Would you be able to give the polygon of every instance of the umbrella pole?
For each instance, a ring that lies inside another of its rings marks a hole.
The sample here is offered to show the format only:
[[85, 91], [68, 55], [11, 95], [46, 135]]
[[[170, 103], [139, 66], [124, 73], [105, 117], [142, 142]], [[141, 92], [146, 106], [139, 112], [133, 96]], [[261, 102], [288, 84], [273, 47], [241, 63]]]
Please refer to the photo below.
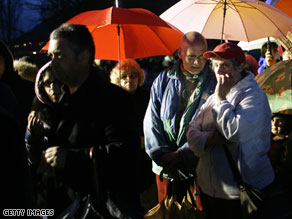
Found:
[[[119, 85], [121, 88], [121, 73], [120, 58], [120, 27], [119, 23], [117, 27], [118, 39], [118, 60], [119, 76]], [[118, 0], [115, 0], [115, 4], [116, 8], [119, 8], [119, 4]]]
[[226, 0], [224, 0], [224, 4], [223, 15], [223, 23], [222, 27], [221, 40], [221, 45], [223, 43], [223, 39], [224, 29], [225, 22], [226, 10], [226, 4], [227, 6]]
[[119, 23], [117, 27], [118, 39], [118, 60], [119, 74], [119, 85], [121, 88], [121, 73], [120, 58], [120, 27]]

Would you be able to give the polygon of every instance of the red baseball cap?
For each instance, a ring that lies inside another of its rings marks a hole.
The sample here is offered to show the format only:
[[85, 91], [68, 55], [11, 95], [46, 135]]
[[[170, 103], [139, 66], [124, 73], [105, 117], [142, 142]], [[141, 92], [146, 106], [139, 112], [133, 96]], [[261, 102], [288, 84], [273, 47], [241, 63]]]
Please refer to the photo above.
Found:
[[236, 59], [241, 62], [245, 62], [246, 60], [244, 51], [238, 46], [232, 43], [224, 43], [214, 47], [216, 48], [212, 51], [205, 52], [203, 55], [205, 58], [210, 58], [214, 56], [216, 56], [223, 59]]
[[249, 54], [245, 54], [246, 58], [246, 62], [251, 64], [252, 68], [253, 68], [253, 72], [255, 76], [258, 74], [258, 70], [259, 66], [257, 61], [256, 58], [253, 57], [253, 56]]

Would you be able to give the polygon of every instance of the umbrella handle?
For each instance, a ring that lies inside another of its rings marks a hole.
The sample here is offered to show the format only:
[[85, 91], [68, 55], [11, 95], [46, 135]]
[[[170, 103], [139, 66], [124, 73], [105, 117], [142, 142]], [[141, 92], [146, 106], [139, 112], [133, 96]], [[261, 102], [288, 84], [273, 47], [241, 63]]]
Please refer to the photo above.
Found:
[[117, 27], [118, 39], [118, 60], [119, 74], [119, 85], [121, 88], [121, 73], [120, 58], [120, 26], [118, 23]]
[[268, 37], [267, 50], [268, 50], [270, 54], [272, 54], [271, 50], [270, 41], [270, 37]]
[[224, 4], [223, 15], [223, 23], [222, 27], [221, 40], [221, 45], [223, 42], [224, 28], [225, 23], [226, 11], [226, 4], [227, 6], [226, 0], [224, 0]]

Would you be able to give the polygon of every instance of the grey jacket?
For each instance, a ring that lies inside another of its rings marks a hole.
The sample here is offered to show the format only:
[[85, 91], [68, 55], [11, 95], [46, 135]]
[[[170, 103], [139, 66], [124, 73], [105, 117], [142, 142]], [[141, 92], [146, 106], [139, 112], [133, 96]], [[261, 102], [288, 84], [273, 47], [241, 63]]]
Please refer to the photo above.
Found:
[[264, 92], [253, 79], [254, 75], [250, 74], [237, 83], [230, 91], [227, 95], [227, 99], [218, 103], [215, 95], [210, 96], [202, 107], [201, 111], [195, 121], [190, 124], [187, 134], [190, 149], [200, 158], [197, 168], [198, 180], [200, 186], [203, 192], [213, 197], [229, 199], [239, 199], [239, 191], [234, 178], [223, 148], [220, 144], [213, 145], [206, 147], [205, 144], [207, 137], [216, 129], [231, 143], [227, 145], [232, 154], [233, 158], [237, 165], [245, 182], [250, 185], [259, 189], [262, 189], [274, 180], [274, 173], [269, 159], [267, 153], [270, 147], [271, 117], [271, 113], [267, 98]]

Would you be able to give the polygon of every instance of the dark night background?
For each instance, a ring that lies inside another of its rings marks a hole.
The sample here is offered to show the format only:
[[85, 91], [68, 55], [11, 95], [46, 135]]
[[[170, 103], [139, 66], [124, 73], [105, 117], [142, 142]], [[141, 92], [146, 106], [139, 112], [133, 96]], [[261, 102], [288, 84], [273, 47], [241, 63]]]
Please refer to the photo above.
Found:
[[[0, 39], [6, 43], [13, 53], [15, 58], [18, 58], [26, 55], [38, 57], [41, 49], [48, 40], [51, 31], [74, 16], [82, 12], [90, 10], [98, 10], [107, 8], [115, 5], [115, 0], [0, 0]], [[119, 7], [126, 8], [143, 8], [151, 11], [158, 15], [162, 14], [167, 9], [179, 1], [180, 0], [118, 0]]]
[[[74, 16], [84, 11], [104, 9], [115, 5], [115, 0], [20, 0], [0, 0], [0, 39], [6, 43], [14, 54], [14, 58], [18, 58], [26, 55], [38, 58], [40, 50], [48, 40], [51, 31]], [[159, 15], [177, 2], [179, 0], [118, 0], [119, 7], [126, 8], [142, 8], [147, 9]]]

